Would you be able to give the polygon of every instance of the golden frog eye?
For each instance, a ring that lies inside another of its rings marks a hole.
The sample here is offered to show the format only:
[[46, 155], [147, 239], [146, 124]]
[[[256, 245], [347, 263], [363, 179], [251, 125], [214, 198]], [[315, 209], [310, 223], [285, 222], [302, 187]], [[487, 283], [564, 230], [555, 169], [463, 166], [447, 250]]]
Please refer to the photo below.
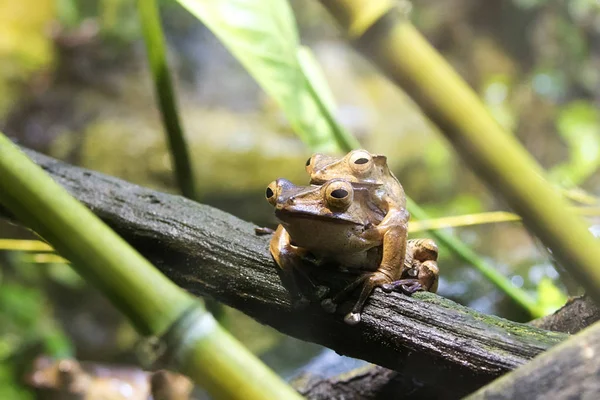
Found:
[[352, 152], [349, 158], [349, 163], [351, 170], [360, 175], [366, 174], [368, 172], [372, 169], [374, 164], [371, 154], [364, 150], [357, 150]]
[[338, 211], [344, 211], [349, 207], [353, 200], [353, 189], [350, 183], [344, 180], [333, 180], [327, 185], [325, 193], [325, 201], [329, 207]]
[[305, 168], [306, 172], [310, 175], [311, 175], [313, 171], [313, 167], [312, 162], [314, 156], [312, 156], [306, 161]]
[[270, 183], [266, 189], [265, 195], [268, 202], [273, 206], [275, 206], [277, 201], [277, 181], [274, 181]]
[[319, 158], [320, 154], [314, 154], [307, 160], [305, 166], [306, 172], [310, 175], [312, 175], [314, 172], [316, 163], [318, 158]]

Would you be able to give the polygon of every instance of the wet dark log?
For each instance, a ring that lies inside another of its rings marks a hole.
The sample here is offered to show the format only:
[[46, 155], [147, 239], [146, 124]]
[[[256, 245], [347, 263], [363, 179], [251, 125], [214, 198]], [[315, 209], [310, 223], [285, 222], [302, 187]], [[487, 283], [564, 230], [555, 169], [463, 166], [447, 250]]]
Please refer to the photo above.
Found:
[[401, 392], [401, 399], [422, 399], [436, 396], [429, 396], [421, 392], [419, 387], [414, 385], [410, 387], [404, 379], [411, 379], [397, 372], [375, 365], [369, 365], [338, 376], [327, 378], [318, 378], [310, 376], [304, 376], [291, 384], [304, 396], [310, 400], [327, 400], [331, 399], [360, 400], [390, 399], [397, 398]]
[[[417, 293], [412, 297], [376, 290], [367, 304], [361, 324], [354, 326], [344, 325], [341, 315], [327, 315], [316, 305], [302, 311], [294, 310], [268, 251], [268, 237], [254, 235], [254, 226], [222, 211], [177, 196], [161, 193], [95, 172], [71, 166], [26, 149], [27, 154], [73, 195], [85, 204], [143, 254], [168, 277], [191, 293], [212, 297], [292, 336], [324, 345], [339, 353], [366, 360], [399, 372], [419, 385], [431, 385], [454, 397], [469, 393], [495, 378], [517, 367], [566, 338], [564, 334], [546, 331], [530, 326], [482, 314], [431, 293]], [[321, 270], [321, 277], [325, 283], [340, 281], [340, 274]]]
[[[392, 398], [402, 392], [402, 398], [407, 400], [416, 399], [435, 399], [444, 397], [445, 393], [434, 387], [420, 385], [412, 381], [409, 376], [378, 366], [369, 364], [357, 366], [350, 364], [345, 368], [344, 358], [340, 356], [332, 361], [332, 354], [326, 353], [312, 361], [292, 383], [297, 390], [310, 400], [318, 400], [334, 398], [343, 398], [347, 400], [371, 400]], [[578, 297], [570, 298], [564, 306], [552, 314], [529, 323], [539, 328], [574, 334], [600, 320], [600, 310], [588, 295]], [[585, 373], [587, 367], [581, 368], [586, 364], [585, 360], [577, 359], [579, 365], [575, 368], [580, 376], [568, 376], [578, 382], [581, 378], [590, 379]], [[521, 384], [524, 393], [509, 392], [514, 396], [521, 395], [530, 399], [534, 392], [525, 384]], [[578, 392], [577, 385], [571, 389], [567, 382], [562, 389], [568, 389], [565, 393], [580, 398], [584, 393]], [[539, 394], [540, 398], [550, 397], [554, 398], [551, 391], [557, 388], [553, 387], [545, 388]], [[538, 387], [534, 379], [540, 379], [539, 371], [533, 378], [527, 381], [532, 387]], [[560, 362], [552, 361], [554, 366], [560, 364]], [[566, 353], [567, 357], [571, 357], [571, 353]], [[521, 368], [530, 368], [527, 365]]]
[[579, 333], [550, 351], [537, 357], [529, 363], [513, 372], [504, 376], [470, 396], [467, 400], [490, 399], [496, 400], [523, 399], [547, 399], [560, 400], [583, 399], [597, 399], [600, 395], [600, 324], [597, 323]]
[[368, 400], [402, 398], [404, 400], [416, 400], [445, 397], [442, 388], [420, 385], [412, 380], [411, 376], [391, 370], [359, 360], [341, 356], [330, 350], [326, 350], [303, 368], [301, 373], [291, 380], [291, 385], [309, 400], [326, 400], [333, 399], [356, 400]]

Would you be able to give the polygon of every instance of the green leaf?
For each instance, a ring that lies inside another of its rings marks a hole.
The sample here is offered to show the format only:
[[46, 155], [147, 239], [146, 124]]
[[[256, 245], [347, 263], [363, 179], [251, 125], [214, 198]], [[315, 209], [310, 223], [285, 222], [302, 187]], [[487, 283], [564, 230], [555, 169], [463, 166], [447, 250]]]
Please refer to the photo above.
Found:
[[337, 107], [333, 93], [331, 91], [324, 74], [317, 60], [311, 50], [305, 46], [300, 46], [297, 53], [299, 63], [304, 75], [312, 87], [314, 92], [320, 99], [323, 105], [332, 113]]
[[314, 121], [317, 126], [312, 130], [317, 132], [330, 130], [341, 149], [346, 152], [360, 147], [360, 143], [347, 131], [338, 123], [333, 114], [337, 107], [334, 96], [327, 82], [323, 72], [317, 60], [310, 49], [305, 46], [300, 46], [297, 53], [298, 61], [304, 76], [313, 101], [318, 105], [315, 116], [307, 116], [307, 120]]
[[[313, 150], [325, 152], [336, 152], [342, 149], [336, 139], [335, 128], [326, 114], [327, 110], [322, 108], [318, 100], [313, 95], [312, 89], [304, 74], [297, 56], [299, 47], [298, 35], [294, 18], [288, 2], [281, 0], [266, 0], [262, 1], [250, 0], [178, 0], [179, 3], [204, 23], [242, 64], [260, 85], [281, 107], [289, 120], [291, 125], [305, 143]], [[323, 93], [322, 84], [318, 82], [318, 93]], [[319, 99], [325, 105], [329, 100]]]

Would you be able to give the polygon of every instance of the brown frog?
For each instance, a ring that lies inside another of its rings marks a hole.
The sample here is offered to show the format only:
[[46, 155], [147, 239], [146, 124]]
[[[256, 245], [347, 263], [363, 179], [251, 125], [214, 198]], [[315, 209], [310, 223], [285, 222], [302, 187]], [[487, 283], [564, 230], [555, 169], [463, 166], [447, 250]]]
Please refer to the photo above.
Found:
[[[405, 225], [404, 236], [396, 236], [387, 234], [395, 228], [380, 229], [390, 210], [378, 206], [379, 200], [374, 200], [380, 193], [373, 194], [373, 190], [380, 190], [380, 184], [367, 185], [342, 179], [331, 179], [318, 186], [297, 186], [284, 179], [279, 179], [270, 184], [266, 191], [267, 200], [275, 207], [276, 215], [281, 222], [270, 244], [270, 250], [276, 262], [282, 269], [287, 279], [293, 295], [300, 304], [307, 302], [297, 285], [298, 277], [311, 285], [317, 298], [323, 297], [323, 288], [316, 288], [304, 271], [303, 265], [310, 259], [348, 269], [366, 271], [332, 299], [324, 300], [322, 304], [326, 310], [333, 312], [336, 305], [359, 285], [363, 285], [360, 295], [351, 312], [346, 316], [345, 321], [350, 324], [358, 324], [363, 306], [374, 287], [388, 284], [387, 290], [401, 290], [407, 292], [431, 287], [430, 281], [423, 276], [423, 282], [418, 281], [422, 272], [428, 269], [417, 264], [413, 269], [404, 267], [404, 252], [406, 248]], [[395, 248], [403, 254], [386, 253], [386, 241], [394, 237], [402, 243]], [[407, 276], [412, 271], [414, 276]]]
[[383, 238], [384, 245], [382, 263], [382, 269], [386, 270], [393, 265], [403, 265], [406, 251], [407, 229], [409, 214], [406, 209], [406, 200], [403, 188], [397, 179], [390, 170], [387, 164], [387, 158], [382, 155], [374, 155], [365, 150], [353, 150], [341, 159], [321, 154], [314, 154], [306, 163], [306, 169], [310, 176], [310, 184], [322, 184], [330, 179], [339, 178], [347, 180], [353, 184], [368, 188], [371, 201], [384, 212], [385, 216], [377, 228], [379, 233]]
[[335, 178], [345, 179], [352, 183], [370, 187], [371, 200], [380, 208], [385, 211], [386, 216], [383, 221], [383, 226], [406, 225], [409, 215], [406, 209], [406, 199], [404, 191], [398, 180], [389, 169], [386, 156], [380, 155], [374, 155], [363, 149], [350, 151], [346, 156], [339, 158], [320, 154], [316, 154], [307, 160], [306, 169], [310, 176], [310, 184], [318, 185]]
[[[365, 150], [361, 149], [352, 151], [340, 158], [320, 154], [316, 154], [307, 160], [306, 169], [310, 176], [310, 184], [322, 184], [330, 179], [339, 178], [346, 179], [354, 185], [360, 185], [367, 188], [370, 197], [370, 201], [383, 211], [385, 215], [377, 227], [378, 234], [383, 238], [383, 255], [380, 267], [382, 274], [401, 265], [399, 275], [403, 277], [405, 270], [405, 260], [409, 214], [406, 209], [406, 200], [403, 188], [397, 179], [390, 170], [385, 156], [372, 154]], [[386, 279], [379, 274], [374, 274], [367, 283], [371, 290]]]

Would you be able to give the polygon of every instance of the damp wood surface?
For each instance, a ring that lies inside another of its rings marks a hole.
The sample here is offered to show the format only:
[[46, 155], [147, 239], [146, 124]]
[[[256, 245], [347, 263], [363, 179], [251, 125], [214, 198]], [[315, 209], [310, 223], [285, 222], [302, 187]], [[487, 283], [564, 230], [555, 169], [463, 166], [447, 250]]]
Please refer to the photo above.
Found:
[[[299, 312], [293, 308], [268, 249], [269, 236], [256, 236], [253, 225], [212, 207], [200, 204], [182, 197], [148, 189], [96, 172], [72, 166], [27, 149], [22, 149], [76, 198], [82, 202], [145, 256], [168, 277], [192, 294], [211, 297], [291, 336], [326, 346], [341, 354], [362, 359], [398, 372], [416, 385], [442, 387], [458, 396], [469, 393], [495, 378], [519, 366], [568, 337], [566, 334], [549, 331], [480, 313], [432, 293], [417, 293], [411, 297], [396, 293], [387, 294], [378, 289], [373, 293], [365, 308], [362, 322], [355, 326], [346, 325], [341, 314], [327, 314], [317, 304]], [[324, 270], [320, 272], [324, 283], [344, 282], [345, 276], [339, 272]], [[7, 217], [9, 212], [0, 210]]]

